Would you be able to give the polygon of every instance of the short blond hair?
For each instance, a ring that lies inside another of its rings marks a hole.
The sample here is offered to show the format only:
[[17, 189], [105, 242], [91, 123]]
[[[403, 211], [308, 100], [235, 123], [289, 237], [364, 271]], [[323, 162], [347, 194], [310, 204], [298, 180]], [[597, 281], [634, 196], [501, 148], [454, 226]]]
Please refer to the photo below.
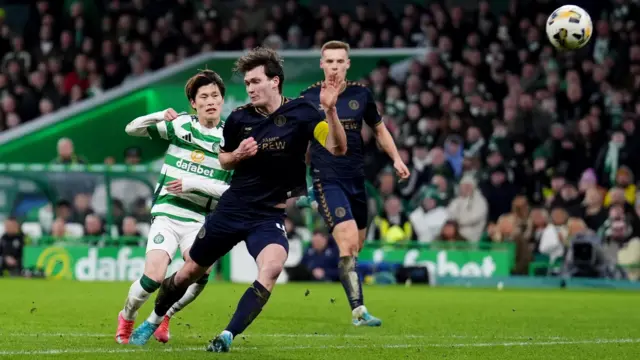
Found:
[[338, 49], [344, 49], [347, 53], [347, 55], [350, 51], [350, 46], [348, 43], [341, 41], [335, 40], [334, 40], [326, 42], [321, 48], [321, 52], [322, 54], [325, 50]]

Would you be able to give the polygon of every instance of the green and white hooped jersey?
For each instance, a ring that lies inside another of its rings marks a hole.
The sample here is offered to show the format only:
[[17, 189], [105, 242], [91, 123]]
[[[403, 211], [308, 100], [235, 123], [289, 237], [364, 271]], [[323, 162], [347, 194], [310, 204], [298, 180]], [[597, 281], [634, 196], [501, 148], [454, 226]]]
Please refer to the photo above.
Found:
[[170, 144], [167, 150], [159, 179], [154, 195], [154, 200], [151, 212], [152, 216], [163, 216], [180, 221], [204, 222], [205, 215], [213, 210], [220, 198], [197, 191], [177, 194], [168, 193], [165, 186], [170, 181], [187, 177], [197, 178], [223, 185], [228, 185], [231, 179], [231, 172], [222, 169], [218, 159], [219, 150], [223, 132], [223, 121], [215, 128], [207, 128], [201, 125], [196, 115], [182, 115], [170, 122], [162, 121], [147, 128], [148, 134], [153, 139], [169, 140]]

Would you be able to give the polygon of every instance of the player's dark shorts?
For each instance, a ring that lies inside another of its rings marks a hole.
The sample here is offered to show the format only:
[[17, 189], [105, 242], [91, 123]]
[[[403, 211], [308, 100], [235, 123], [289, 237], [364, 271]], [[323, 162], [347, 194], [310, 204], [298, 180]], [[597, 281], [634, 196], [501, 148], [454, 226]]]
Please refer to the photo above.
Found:
[[190, 251], [190, 256], [199, 266], [208, 267], [231, 250], [235, 245], [244, 240], [248, 250], [252, 257], [256, 258], [264, 248], [271, 244], [278, 244], [283, 246], [288, 254], [289, 246], [284, 224], [285, 210], [271, 207], [262, 207], [244, 202], [231, 192], [227, 191], [222, 196], [215, 210], [205, 218], [205, 222]]
[[318, 211], [321, 215], [330, 231], [339, 223], [350, 220], [355, 220], [358, 229], [365, 229], [367, 226], [368, 215], [367, 200], [364, 177], [357, 177], [358, 178], [338, 179], [338, 178], [329, 180], [323, 179], [313, 179], [313, 189], [316, 200], [318, 204]]

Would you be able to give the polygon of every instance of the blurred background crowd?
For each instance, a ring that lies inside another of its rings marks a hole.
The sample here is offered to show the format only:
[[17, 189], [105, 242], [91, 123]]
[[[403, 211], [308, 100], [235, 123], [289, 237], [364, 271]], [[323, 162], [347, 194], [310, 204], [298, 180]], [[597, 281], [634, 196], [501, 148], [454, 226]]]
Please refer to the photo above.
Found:
[[[354, 48], [426, 48], [426, 55], [412, 62], [402, 73], [392, 72], [384, 60], [366, 77], [358, 80], [369, 86], [412, 174], [409, 180], [398, 184], [389, 160], [378, 147], [369, 128], [363, 130], [371, 219], [367, 241], [384, 244], [465, 242], [473, 244], [512, 242], [516, 247], [515, 274], [527, 274], [533, 262], [561, 263], [587, 261], [597, 264], [594, 276], [612, 276], [622, 266], [627, 277], [638, 279], [636, 265], [640, 264], [640, 199], [636, 200], [636, 179], [640, 174], [640, 145], [637, 121], [640, 110], [640, 9], [636, 0], [585, 2], [594, 22], [594, 34], [588, 47], [575, 52], [557, 53], [548, 43], [544, 29], [547, 16], [562, 3], [552, 0], [455, 2], [419, 1], [393, 5], [358, 3], [348, 12], [335, 11], [331, 4], [285, 1], [153, 0], [108, 0], [100, 1], [36, 1], [22, 30], [10, 27], [5, 11], [0, 11], [0, 130], [10, 129], [102, 93], [141, 76], [176, 63], [201, 52], [249, 49], [259, 45], [280, 49], [316, 49], [329, 40], [344, 40]], [[96, 235], [146, 237], [151, 190], [142, 188], [136, 198], [113, 192], [114, 227], [105, 228], [105, 198], [95, 189], [49, 206], [39, 214], [40, 229], [22, 231], [59, 237]], [[287, 228], [291, 240], [311, 244], [304, 257], [317, 280], [330, 280], [336, 255], [318, 217], [310, 230], [303, 226], [301, 211], [292, 202]], [[0, 253], [16, 255], [11, 249], [21, 235], [15, 218], [6, 219]], [[74, 152], [72, 140], [61, 139], [53, 163], [83, 163], [83, 156]], [[139, 163], [139, 148], [124, 149], [128, 164]]]

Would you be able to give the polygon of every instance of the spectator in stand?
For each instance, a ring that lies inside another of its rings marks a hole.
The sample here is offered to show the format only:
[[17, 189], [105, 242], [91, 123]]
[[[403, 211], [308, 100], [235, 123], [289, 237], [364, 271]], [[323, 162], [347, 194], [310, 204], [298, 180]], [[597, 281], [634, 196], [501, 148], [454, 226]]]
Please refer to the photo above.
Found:
[[546, 209], [542, 208], [533, 208], [530, 213], [529, 219], [527, 222], [527, 227], [523, 235], [523, 239], [526, 241], [529, 253], [533, 255], [538, 253], [539, 244], [543, 234], [545, 230], [549, 223], [549, 215]]
[[335, 247], [330, 247], [328, 243], [328, 236], [320, 232], [315, 232], [312, 237], [311, 242], [311, 246], [306, 252], [302, 260], [302, 263], [311, 274], [311, 280], [318, 281], [337, 281], [339, 277], [338, 270], [339, 253]]
[[57, 150], [58, 156], [53, 161], [54, 163], [63, 164], [85, 164], [86, 162], [82, 157], [77, 155], [74, 150], [74, 145], [71, 139], [67, 138], [60, 138], [57, 144]]
[[378, 240], [384, 243], [390, 243], [388, 244], [407, 242], [415, 239], [413, 228], [409, 219], [403, 210], [401, 200], [396, 196], [389, 196], [384, 202], [384, 211], [382, 215], [375, 217], [369, 228], [367, 237], [369, 241]]
[[420, 206], [411, 212], [410, 216], [410, 220], [418, 241], [420, 243], [430, 243], [437, 239], [441, 231], [442, 227], [446, 221], [448, 216], [448, 212], [446, 207], [439, 205], [438, 198], [435, 192], [425, 193], [420, 202]]
[[54, 214], [55, 219], [61, 219], [66, 222], [70, 222], [72, 218], [73, 214], [73, 210], [72, 205], [69, 201], [65, 200], [59, 200], [56, 204]]
[[90, 203], [91, 198], [89, 194], [83, 193], [79, 193], [75, 195], [73, 203], [74, 208], [73, 211], [72, 222], [77, 223], [83, 223], [87, 215], [95, 213], [92, 208], [91, 210]]
[[52, 223], [51, 230], [51, 237], [59, 241], [64, 239], [67, 235], [66, 226], [65, 222], [62, 218], [58, 218]]
[[454, 198], [448, 206], [448, 218], [457, 222], [460, 234], [466, 239], [471, 242], [478, 242], [480, 239], [485, 229], [488, 215], [488, 205], [486, 200], [482, 194], [477, 188], [476, 180], [471, 176], [466, 176], [461, 179], [459, 189], [459, 193], [458, 197]]
[[548, 256], [551, 263], [560, 258], [564, 255], [566, 244], [567, 246], [568, 234], [567, 223], [569, 218], [567, 212], [562, 208], [554, 208], [551, 212], [551, 222], [544, 231], [541, 237], [539, 245], [539, 253]]
[[4, 221], [4, 233], [0, 238], [0, 276], [7, 270], [12, 276], [20, 275], [22, 268], [23, 250], [25, 243], [25, 238], [23, 233], [21, 232], [20, 225], [16, 218], [11, 217]]
[[634, 204], [636, 201], [636, 194], [637, 188], [634, 182], [634, 175], [629, 167], [624, 165], [619, 167], [616, 173], [614, 182], [610, 191], [606, 195], [604, 199], [604, 205], [608, 207], [611, 203], [612, 191], [615, 189], [620, 189], [624, 191], [624, 196], [628, 204]]
[[443, 226], [440, 233], [438, 237], [438, 241], [451, 242], [465, 242], [470, 241], [463, 236], [460, 232], [458, 223], [454, 220], [447, 220]]
[[584, 220], [587, 227], [595, 232], [603, 225], [607, 218], [608, 214], [603, 204], [602, 194], [598, 188], [591, 188], [587, 190], [582, 203], [582, 210], [579, 216]]
[[122, 225], [122, 233], [121, 231], [122, 236], [129, 237], [140, 237], [141, 235], [137, 228], [137, 222], [135, 218], [130, 216], [126, 216], [123, 220]]
[[489, 215], [488, 220], [491, 222], [495, 222], [503, 214], [508, 213], [511, 209], [513, 200], [517, 193], [516, 187], [507, 180], [507, 169], [503, 166], [499, 166], [491, 171], [488, 181], [481, 185], [482, 192], [486, 198], [489, 205]]
[[99, 245], [103, 239], [106, 235], [106, 234], [102, 220], [97, 215], [91, 214], [87, 215], [84, 221], [84, 234], [87, 238], [89, 245]]

